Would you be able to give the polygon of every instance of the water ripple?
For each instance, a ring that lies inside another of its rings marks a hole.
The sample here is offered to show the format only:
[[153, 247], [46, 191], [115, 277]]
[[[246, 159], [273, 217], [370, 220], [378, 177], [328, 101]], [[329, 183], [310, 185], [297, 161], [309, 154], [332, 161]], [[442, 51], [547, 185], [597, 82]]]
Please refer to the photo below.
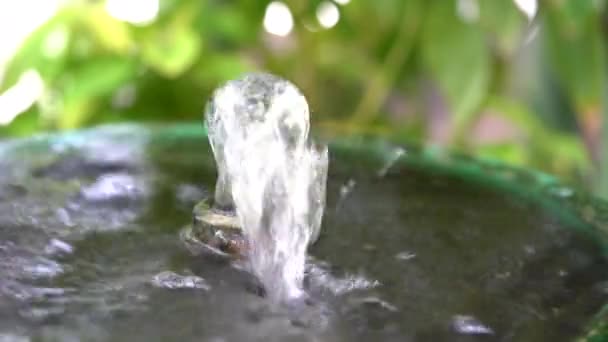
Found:
[[207, 282], [206, 280], [201, 277], [196, 276], [192, 275], [180, 275], [176, 273], [169, 271], [164, 271], [154, 276], [152, 280], [152, 284], [157, 287], [171, 289], [195, 289], [210, 290], [211, 286]]

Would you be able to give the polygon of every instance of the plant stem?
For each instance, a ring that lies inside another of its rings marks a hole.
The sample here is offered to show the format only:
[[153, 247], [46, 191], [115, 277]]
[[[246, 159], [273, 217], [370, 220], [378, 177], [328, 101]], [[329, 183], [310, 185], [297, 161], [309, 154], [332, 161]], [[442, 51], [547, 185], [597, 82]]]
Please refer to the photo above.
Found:
[[600, 135], [601, 139], [599, 146], [599, 158], [600, 162], [599, 171], [599, 186], [597, 195], [606, 199], [608, 199], [608, 83], [605, 77], [603, 83], [602, 93], [603, 93], [601, 104], [601, 114], [602, 126]]
[[[410, 8], [404, 4], [401, 19], [401, 24], [396, 38], [386, 57], [383, 67], [378, 70], [369, 82], [362, 98], [356, 108], [351, 120], [359, 125], [370, 122], [379, 112], [398, 76], [400, 71], [404, 65], [414, 43], [414, 37], [420, 25], [420, 19], [408, 16]], [[422, 11], [413, 11], [414, 13], [418, 14]]]

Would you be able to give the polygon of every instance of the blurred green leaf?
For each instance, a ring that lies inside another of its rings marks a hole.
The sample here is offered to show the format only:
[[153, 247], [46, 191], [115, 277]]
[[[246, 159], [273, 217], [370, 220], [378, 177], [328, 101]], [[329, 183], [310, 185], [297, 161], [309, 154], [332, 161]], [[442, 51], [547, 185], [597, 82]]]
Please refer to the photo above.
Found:
[[35, 133], [42, 128], [40, 122], [38, 112], [34, 105], [31, 108], [17, 116], [11, 123], [10, 126], [0, 126], [0, 137], [7, 136], [7, 135], [20, 137], [23, 136], [27, 136]]
[[510, 164], [523, 166], [527, 165], [529, 156], [527, 147], [521, 144], [509, 143], [502, 143], [498, 144], [489, 144], [477, 147], [477, 154], [482, 158], [494, 160], [500, 160]]
[[109, 95], [116, 89], [130, 80], [135, 76], [137, 69], [133, 61], [113, 56], [102, 56], [90, 60], [78, 67], [74, 67], [71, 73], [65, 77], [62, 81], [64, 111], [58, 119], [57, 124], [59, 128], [66, 129], [75, 128], [80, 126], [87, 121], [92, 114], [91, 107], [94, 101], [99, 100], [100, 97]]
[[[417, 0], [412, 0], [403, 4], [401, 9], [402, 15], [400, 24], [394, 34], [393, 42], [386, 54], [383, 63], [373, 70], [374, 76], [369, 79], [364, 79], [367, 86], [359, 103], [353, 114], [353, 120], [360, 122], [358, 123], [368, 122], [378, 115], [382, 106], [386, 101], [391, 89], [394, 88], [401, 71], [407, 63], [417, 40], [416, 35], [420, 32], [421, 20], [420, 16], [424, 9], [424, 2]], [[364, 74], [360, 68], [357, 72]], [[339, 66], [335, 69], [341, 69]]]
[[165, 77], [172, 78], [176, 78], [194, 65], [201, 55], [203, 39], [196, 31], [193, 27], [193, 23], [196, 17], [200, 3], [194, 2], [180, 2], [179, 6], [176, 7], [172, 16], [150, 27], [143, 30], [141, 46], [141, 57], [143, 62], [148, 66]]
[[378, 24], [382, 27], [383, 26], [390, 30], [395, 25], [399, 25], [401, 17], [402, 9], [401, 11], [402, 6], [409, 6], [411, 1], [393, 0], [377, 0], [373, 1], [370, 1], [368, 5], [371, 10], [364, 14], [367, 17], [374, 16], [378, 20]]
[[532, 111], [529, 110], [525, 105], [507, 98], [497, 96], [493, 96], [488, 99], [488, 102], [486, 108], [495, 112], [506, 118], [524, 131], [527, 136], [544, 136], [547, 128]]
[[173, 78], [178, 76], [184, 72], [195, 63], [201, 50], [201, 41], [195, 31], [184, 25], [173, 25], [166, 27], [155, 27], [152, 32], [146, 36], [142, 44], [142, 48], [141, 55], [144, 62], [153, 69], [167, 77]]
[[492, 39], [489, 41], [493, 43], [499, 55], [503, 57], [509, 57], [513, 55], [520, 44], [524, 30], [527, 26], [526, 19], [522, 13], [517, 9], [513, 1], [506, 0], [500, 1], [483, 1], [478, 1], [480, 9], [480, 26]]
[[258, 13], [258, 17], [254, 16], [258, 11], [250, 12], [242, 11], [238, 6], [229, 6], [225, 4], [218, 4], [204, 3], [206, 4], [201, 11], [200, 15], [197, 19], [197, 26], [200, 31], [208, 40], [236, 46], [252, 41], [258, 34], [262, 27], [263, 12]]
[[442, 92], [448, 103], [454, 116], [455, 132], [461, 132], [469, 125], [488, 92], [491, 70], [490, 54], [486, 46], [483, 33], [477, 25], [467, 23], [457, 16], [455, 0], [435, 1], [431, 3], [424, 28], [422, 43], [422, 55], [426, 65], [438, 83]]
[[249, 65], [244, 59], [244, 58], [236, 54], [212, 54], [214, 55], [209, 55], [197, 65], [195, 71], [197, 80], [201, 82], [215, 84], [236, 78], [246, 72], [251, 71], [254, 69], [253, 65]]
[[488, 101], [487, 108], [507, 119], [523, 131], [526, 137], [520, 140], [521, 146], [525, 149], [527, 158], [526, 164], [530, 165], [551, 167], [555, 173], [567, 174], [576, 169], [585, 169], [589, 167], [589, 161], [586, 157], [585, 146], [577, 136], [570, 134], [555, 131], [545, 124], [531, 111], [525, 105], [503, 97], [491, 97]]
[[580, 30], [585, 26], [585, 22], [593, 15], [599, 11], [596, 10], [601, 7], [604, 0], [552, 0], [554, 1], [547, 2], [549, 11], [556, 15], [558, 19], [566, 30], [574, 33]]
[[97, 42], [106, 50], [119, 54], [127, 54], [133, 46], [131, 35], [129, 29], [128, 24], [111, 17], [104, 8], [103, 3], [99, 3], [91, 7], [81, 19], [94, 36]]
[[[49, 54], [49, 38], [54, 36], [63, 35], [67, 35], [64, 39], [70, 39], [69, 33], [76, 14], [69, 8], [65, 8], [54, 17], [36, 30], [26, 39], [6, 66], [6, 71], [0, 85], [0, 91], [6, 90], [17, 82], [22, 73], [30, 69], [36, 69], [40, 74], [44, 81], [48, 82], [56, 77], [64, 70], [66, 53], [66, 49], [60, 50], [57, 55]], [[69, 44], [66, 40], [65, 44]]]
[[601, 37], [600, 22], [598, 15], [592, 11], [593, 0], [568, 0], [561, 6], [554, 6], [545, 12], [544, 18], [546, 25], [544, 32], [552, 64], [560, 79], [563, 87], [567, 89], [578, 110], [582, 112], [599, 109], [599, 103], [601, 96], [601, 86], [605, 78], [605, 50], [606, 46]]
[[608, 82], [605, 82], [602, 89], [604, 95], [602, 101], [601, 113], [603, 118], [602, 127], [602, 132], [600, 146], [600, 164], [598, 181], [595, 183], [598, 185], [596, 193], [597, 194], [608, 200]]

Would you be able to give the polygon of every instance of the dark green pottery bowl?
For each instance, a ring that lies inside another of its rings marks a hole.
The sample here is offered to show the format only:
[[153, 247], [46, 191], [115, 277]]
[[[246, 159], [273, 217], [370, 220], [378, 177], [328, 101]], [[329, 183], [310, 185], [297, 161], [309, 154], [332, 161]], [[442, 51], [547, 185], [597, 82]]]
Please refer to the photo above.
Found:
[[327, 204], [320, 239], [311, 247], [306, 286], [311, 295], [327, 307], [325, 329], [313, 329], [297, 320], [259, 313], [264, 301], [245, 284], [252, 282], [240, 266], [190, 253], [179, 236], [184, 226], [198, 222], [192, 216], [194, 204], [210, 198], [216, 176], [214, 161], [200, 123], [165, 126], [116, 125], [56, 135], [44, 135], [0, 142], [0, 340], [179, 341], [221, 340], [276, 341], [304, 340], [393, 341], [608, 341], [608, 203], [563, 185], [550, 175], [459, 155], [395, 145], [379, 137], [336, 138], [331, 144]]

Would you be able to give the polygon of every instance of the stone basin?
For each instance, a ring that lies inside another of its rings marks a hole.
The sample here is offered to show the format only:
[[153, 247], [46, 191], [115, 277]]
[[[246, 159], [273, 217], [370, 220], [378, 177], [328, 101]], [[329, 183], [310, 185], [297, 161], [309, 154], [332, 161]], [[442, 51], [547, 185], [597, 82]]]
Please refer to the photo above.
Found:
[[116, 125], [58, 135], [44, 135], [0, 143], [0, 341], [606, 341], [608, 337], [608, 204], [564, 185], [544, 174], [451, 154], [433, 153], [407, 146], [406, 150], [377, 137], [340, 138], [331, 143], [327, 207], [319, 240], [311, 247], [305, 286], [316, 304], [308, 308], [274, 308], [261, 295], [239, 261], [192, 253], [179, 237], [183, 227], [191, 223], [194, 204], [211, 197], [216, 175], [214, 161], [204, 132], [198, 123], [168, 126]]

